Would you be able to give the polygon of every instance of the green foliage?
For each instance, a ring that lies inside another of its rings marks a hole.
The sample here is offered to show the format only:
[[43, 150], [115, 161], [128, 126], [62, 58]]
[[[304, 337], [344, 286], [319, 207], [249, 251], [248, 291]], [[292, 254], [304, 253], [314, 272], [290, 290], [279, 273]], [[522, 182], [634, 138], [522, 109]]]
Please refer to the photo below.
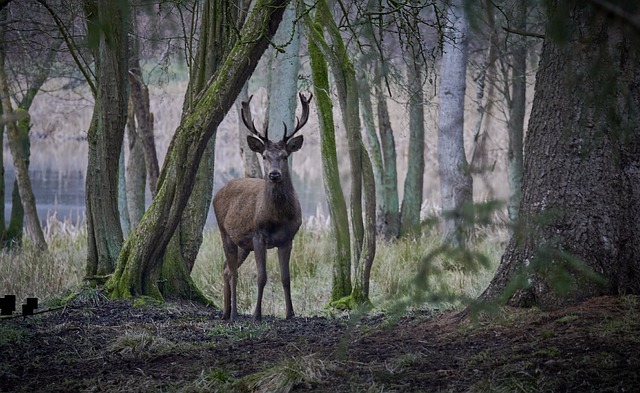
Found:
[[27, 332], [23, 327], [11, 325], [0, 325], [0, 352], [2, 351], [2, 347], [8, 345], [15, 345], [21, 343], [24, 339], [27, 333]]

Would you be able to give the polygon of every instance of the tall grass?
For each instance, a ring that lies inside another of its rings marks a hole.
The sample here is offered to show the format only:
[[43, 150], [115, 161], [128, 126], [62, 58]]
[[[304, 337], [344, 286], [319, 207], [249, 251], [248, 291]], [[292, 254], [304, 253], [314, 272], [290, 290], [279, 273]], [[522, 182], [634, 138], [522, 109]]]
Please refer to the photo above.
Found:
[[[374, 308], [383, 309], [392, 307], [400, 301], [411, 299], [418, 290], [447, 299], [445, 307], [456, 306], [450, 299], [457, 297], [476, 298], [488, 284], [498, 264], [507, 233], [503, 230], [488, 231], [471, 248], [489, 261], [488, 266], [472, 269], [446, 253], [434, 253], [440, 246], [440, 238], [437, 230], [427, 229], [420, 238], [391, 241], [379, 241], [371, 274], [370, 293]], [[82, 284], [86, 261], [86, 230], [82, 222], [59, 221], [55, 215], [50, 215], [45, 232], [49, 248], [48, 252], [39, 252], [26, 238], [22, 247], [0, 252], [0, 295], [14, 294], [20, 299], [35, 297], [45, 300], [53, 298], [68, 290], [76, 289]], [[321, 220], [308, 220], [294, 240], [291, 262], [291, 286], [295, 312], [299, 316], [325, 315], [329, 312], [326, 308], [331, 293], [334, 240], [331, 232]], [[205, 230], [203, 244], [198, 255], [192, 274], [195, 284], [220, 307], [223, 301], [223, 267], [224, 257], [218, 229]], [[267, 264], [268, 281], [263, 298], [263, 315], [285, 316], [284, 302], [276, 251], [269, 249]], [[252, 253], [240, 269], [237, 294], [239, 312], [249, 314], [253, 312], [257, 295], [257, 271]], [[433, 273], [420, 283], [415, 280], [429, 263], [429, 271]], [[443, 302], [431, 305], [443, 307]], [[411, 304], [420, 307], [426, 304]], [[432, 258], [424, 258], [433, 253]]]
[[[472, 268], [452, 260], [449, 254], [441, 253], [429, 259], [424, 258], [440, 247], [440, 237], [436, 230], [426, 230], [422, 236], [416, 239], [404, 239], [393, 241], [379, 241], [371, 274], [370, 293], [374, 307], [385, 309], [393, 306], [399, 302], [413, 297], [415, 291], [426, 291], [449, 300], [432, 305], [440, 307], [453, 307], [459, 304], [449, 299], [456, 298], [475, 298], [486, 288], [498, 264], [506, 234], [504, 230], [489, 231], [481, 240], [471, 246], [471, 250], [487, 259], [489, 265]], [[291, 284], [294, 309], [299, 317], [325, 314], [331, 290], [334, 239], [328, 229], [305, 225], [295, 238], [291, 260]], [[198, 256], [192, 275], [197, 285], [218, 305], [222, 306], [223, 272], [224, 255], [218, 230], [205, 231], [203, 245]], [[283, 317], [285, 313], [283, 293], [278, 268], [277, 253], [270, 249], [267, 260], [268, 279], [263, 301], [263, 314]], [[252, 253], [239, 270], [237, 297], [239, 312], [250, 314], [253, 310], [257, 294], [257, 273]], [[435, 275], [428, 278], [429, 285], [415, 280], [426, 263], [431, 264], [430, 269]], [[415, 304], [420, 307], [426, 304]]]
[[86, 258], [86, 230], [82, 222], [60, 221], [53, 215], [48, 217], [45, 232], [45, 237], [48, 244], [48, 251], [44, 252], [37, 249], [25, 235], [22, 246], [0, 251], [0, 297], [9, 294], [15, 295], [19, 301], [29, 297], [37, 297], [42, 300], [50, 299], [70, 288], [74, 288], [80, 285], [85, 274]]

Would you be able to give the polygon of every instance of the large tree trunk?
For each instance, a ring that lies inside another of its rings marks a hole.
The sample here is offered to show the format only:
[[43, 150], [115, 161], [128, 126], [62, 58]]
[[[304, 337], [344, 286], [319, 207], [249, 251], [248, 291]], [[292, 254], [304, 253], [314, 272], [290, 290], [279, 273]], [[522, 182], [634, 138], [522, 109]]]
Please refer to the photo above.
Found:
[[[352, 291], [351, 278], [351, 260], [349, 227], [347, 207], [340, 181], [337, 154], [333, 113], [333, 105], [330, 95], [328, 68], [325, 58], [313, 39], [310, 39], [308, 44], [314, 88], [319, 118], [323, 180], [332, 227], [335, 238], [335, 254], [332, 258], [333, 262], [332, 275], [332, 287], [330, 301], [334, 302], [349, 295]], [[315, 23], [308, 26], [318, 37], [322, 37], [322, 27], [321, 18], [317, 17]]]
[[113, 272], [123, 241], [123, 237], [118, 207], [118, 171], [120, 154], [122, 147], [127, 115], [128, 96], [127, 81], [128, 70], [127, 65], [128, 42], [127, 38], [128, 16], [129, 12], [126, 3], [116, 3], [100, 1], [94, 3], [89, 1], [85, 3], [90, 35], [97, 39], [97, 45], [93, 49], [97, 82], [94, 111], [88, 133], [89, 152], [86, 179], [87, 237], [87, 276], [102, 275]]
[[453, 0], [446, 13], [451, 24], [446, 30], [447, 39], [444, 44], [441, 68], [440, 103], [439, 124], [438, 155], [443, 216], [442, 223], [442, 235], [444, 243], [449, 243], [459, 246], [465, 246], [469, 231], [473, 228], [463, 218], [462, 208], [471, 204], [473, 196], [472, 187], [472, 179], [466, 158], [463, 138], [464, 130], [464, 106], [466, 86], [466, 71], [468, 39], [468, 24], [462, 0]]
[[181, 124], [176, 131], [169, 148], [158, 183], [158, 191], [150, 207], [137, 228], [128, 239], [120, 255], [114, 276], [107, 283], [106, 288], [113, 297], [127, 297], [143, 295], [161, 297], [157, 281], [159, 277], [160, 266], [167, 246], [179, 223], [195, 183], [195, 177], [201, 159], [209, 141], [220, 123], [234, 102], [242, 87], [253, 71], [280, 23], [287, 0], [261, 0], [256, 3], [244, 27], [238, 40], [218, 71], [192, 105], [192, 109], [184, 115]]
[[601, 9], [581, 1], [564, 2], [554, 1], [549, 6], [550, 26], [566, 26], [561, 38], [549, 28], [541, 55], [532, 111], [525, 146], [524, 180], [519, 222], [495, 276], [482, 298], [506, 302], [512, 305], [553, 307], [601, 294], [640, 293], [640, 126], [640, 52], [637, 43], [638, 33], [623, 21], [610, 18]]

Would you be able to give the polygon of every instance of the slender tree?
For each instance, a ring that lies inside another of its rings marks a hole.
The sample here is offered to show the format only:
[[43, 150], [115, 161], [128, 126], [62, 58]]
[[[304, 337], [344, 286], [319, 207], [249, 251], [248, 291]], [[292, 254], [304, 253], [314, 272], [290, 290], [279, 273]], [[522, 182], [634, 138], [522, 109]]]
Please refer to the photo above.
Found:
[[[24, 214], [26, 218], [26, 230], [33, 243], [41, 250], [46, 250], [47, 246], [37, 212], [36, 203], [28, 172], [28, 147], [24, 145], [25, 141], [25, 135], [28, 143], [29, 117], [28, 112], [21, 107], [15, 115], [11, 102], [9, 85], [5, 69], [5, 57], [6, 59], [4, 32], [6, 17], [6, 10], [1, 10], [0, 15], [0, 58], [0, 102], [4, 118], [9, 120], [3, 122], [8, 131], [9, 146], [13, 159], [16, 176], [16, 188], [19, 192], [21, 204], [24, 208]], [[45, 77], [41, 78], [40, 86], [31, 89], [27, 96], [28, 103], [22, 102], [28, 108], [33, 98], [46, 77], [44, 72]]]
[[472, 187], [472, 178], [465, 155], [463, 134], [464, 130], [464, 108], [466, 85], [466, 71], [468, 44], [468, 22], [464, 9], [463, 0], [453, 0], [447, 11], [447, 18], [450, 22], [445, 31], [446, 39], [443, 48], [443, 54], [441, 66], [440, 104], [439, 121], [438, 156], [443, 217], [442, 224], [442, 236], [444, 242], [460, 246], [464, 245], [471, 229], [469, 224], [465, 223], [463, 219], [463, 207], [471, 205], [473, 196]]
[[558, 307], [566, 303], [604, 294], [640, 293], [640, 206], [640, 154], [640, 50], [638, 29], [625, 17], [640, 12], [638, 4], [628, 2], [625, 13], [613, 14], [595, 1], [555, 1], [548, 2], [547, 11], [549, 22], [537, 72], [535, 94], [525, 144], [524, 174], [518, 223], [493, 280], [482, 296], [482, 300], [493, 300], [518, 306]]
[[[319, 117], [323, 183], [327, 199], [335, 243], [332, 272], [332, 287], [330, 300], [334, 302], [349, 295], [352, 291], [351, 276], [351, 259], [349, 225], [347, 207], [340, 181], [335, 136], [335, 130], [333, 114], [333, 103], [330, 95], [329, 74], [327, 62], [314, 39], [310, 39], [308, 43], [314, 89]], [[307, 27], [319, 40], [323, 31], [322, 19], [318, 13], [314, 21], [307, 20]]]
[[354, 274], [354, 279], [352, 283], [352, 291], [348, 298], [341, 300], [340, 305], [348, 307], [369, 302], [369, 276], [375, 253], [376, 229], [376, 212], [375, 187], [373, 169], [367, 152], [364, 146], [360, 132], [359, 102], [355, 71], [336, 23], [330, 9], [325, 1], [321, 1], [316, 4], [316, 22], [323, 26], [329, 38], [330, 46], [325, 39], [321, 29], [309, 29], [310, 37], [326, 59], [330, 67], [335, 80], [340, 105], [346, 130], [352, 179], [350, 203], [351, 233], [351, 257]]

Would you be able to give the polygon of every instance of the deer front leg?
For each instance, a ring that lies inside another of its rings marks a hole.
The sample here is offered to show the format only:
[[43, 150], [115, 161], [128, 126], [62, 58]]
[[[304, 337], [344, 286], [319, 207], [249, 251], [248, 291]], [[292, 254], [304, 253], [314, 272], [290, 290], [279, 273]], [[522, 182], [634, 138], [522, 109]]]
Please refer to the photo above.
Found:
[[256, 262], [257, 270], [258, 297], [253, 316], [254, 320], [261, 321], [261, 306], [263, 295], [263, 291], [267, 281], [266, 262], [266, 253], [267, 249], [265, 241], [260, 237], [254, 238], [254, 254]]
[[223, 237], [223, 249], [225, 254], [224, 273], [224, 304], [223, 319], [227, 320], [230, 319], [233, 321], [237, 320], [237, 308], [236, 295], [237, 279], [238, 257], [238, 247], [227, 237]]
[[288, 245], [278, 248], [279, 267], [281, 275], [281, 281], [284, 292], [285, 297], [286, 313], [286, 319], [291, 319], [295, 315], [293, 309], [291, 297], [290, 282], [290, 270], [289, 265], [292, 246], [290, 242]]

